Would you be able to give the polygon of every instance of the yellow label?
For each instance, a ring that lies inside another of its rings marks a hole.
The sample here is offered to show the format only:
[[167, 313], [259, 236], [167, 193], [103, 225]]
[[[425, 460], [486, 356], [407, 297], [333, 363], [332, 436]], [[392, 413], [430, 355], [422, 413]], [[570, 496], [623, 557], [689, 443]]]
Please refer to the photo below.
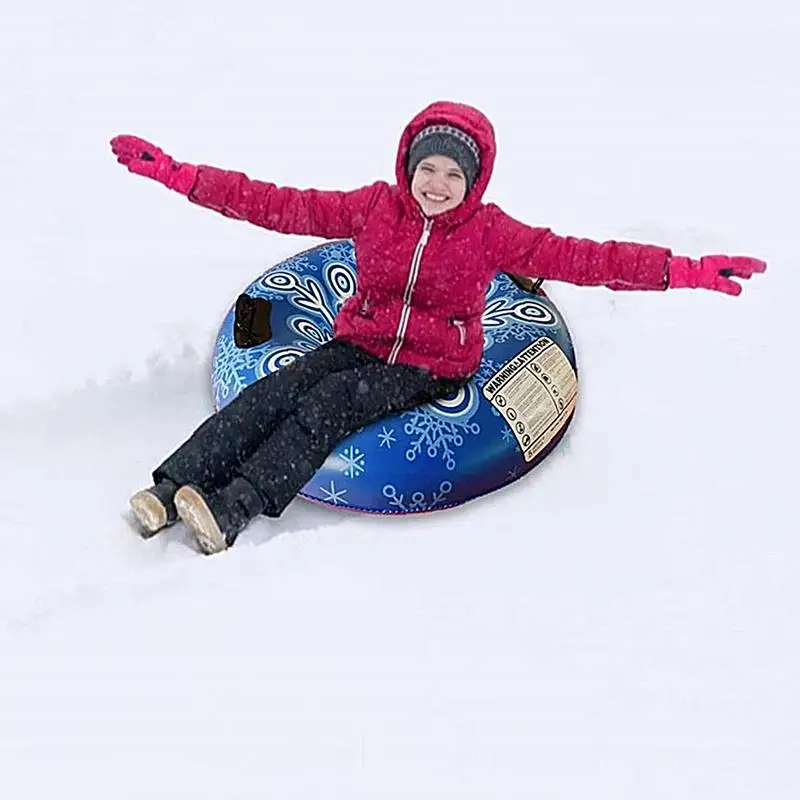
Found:
[[551, 442], [574, 409], [577, 401], [577, 376], [570, 362], [557, 344], [547, 337], [541, 337], [497, 371], [484, 385], [483, 394], [501, 414], [515, 435], [526, 461], [531, 461]]

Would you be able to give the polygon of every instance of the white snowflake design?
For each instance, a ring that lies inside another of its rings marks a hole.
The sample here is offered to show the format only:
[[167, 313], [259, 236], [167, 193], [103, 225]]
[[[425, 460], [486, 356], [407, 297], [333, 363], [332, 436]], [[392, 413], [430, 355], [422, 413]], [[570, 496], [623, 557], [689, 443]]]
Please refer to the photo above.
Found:
[[431, 458], [439, 457], [440, 452], [448, 470], [454, 470], [456, 466], [455, 449], [463, 445], [465, 434], [479, 434], [480, 426], [476, 423], [467, 421], [449, 420], [425, 406], [403, 414], [405, 420], [404, 430], [411, 440], [405, 454], [406, 459], [411, 462], [423, 451]]
[[481, 389], [487, 381], [501, 368], [501, 364], [485, 357], [473, 378], [474, 383]]
[[239, 394], [248, 384], [247, 375], [257, 368], [262, 355], [254, 350], [240, 348], [236, 346], [232, 337], [222, 336], [219, 341], [214, 355], [212, 373], [212, 389], [218, 406]]
[[393, 428], [387, 430], [386, 426], [382, 426], [382, 430], [378, 435], [380, 442], [379, 448], [385, 446], [389, 449], [391, 449], [391, 445], [397, 441], [396, 437], [395, 437]]
[[416, 512], [430, 510], [444, 501], [452, 491], [454, 485], [449, 481], [443, 481], [437, 491], [432, 492], [430, 501], [426, 500], [425, 492], [419, 491], [412, 492], [407, 503], [403, 493], [398, 493], [396, 487], [391, 484], [386, 484], [382, 490], [383, 495], [389, 500], [389, 507], [404, 512]]
[[336, 489], [334, 481], [331, 479], [329, 488], [322, 486], [318, 487], [321, 492], [322, 492], [324, 501], [337, 505], [346, 503], [344, 497], [347, 493], [347, 489]]
[[351, 445], [339, 454], [344, 462], [343, 472], [347, 477], [352, 478], [358, 477], [365, 472], [365, 454], [358, 448]]

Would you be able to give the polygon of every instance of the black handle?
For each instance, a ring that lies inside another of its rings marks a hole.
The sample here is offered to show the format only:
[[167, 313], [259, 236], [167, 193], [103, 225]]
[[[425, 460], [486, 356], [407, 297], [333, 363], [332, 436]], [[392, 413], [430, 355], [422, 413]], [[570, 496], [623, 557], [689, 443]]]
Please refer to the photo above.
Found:
[[246, 294], [241, 294], [237, 299], [235, 308], [234, 331], [234, 340], [237, 347], [245, 349], [263, 344], [272, 338], [272, 333], [270, 320], [272, 305], [269, 300], [259, 297], [251, 297]]

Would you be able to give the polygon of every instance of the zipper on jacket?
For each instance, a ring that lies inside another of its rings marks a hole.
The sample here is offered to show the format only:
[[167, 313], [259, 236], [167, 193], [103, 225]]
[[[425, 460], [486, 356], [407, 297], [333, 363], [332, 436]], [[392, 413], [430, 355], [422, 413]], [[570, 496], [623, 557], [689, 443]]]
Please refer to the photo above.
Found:
[[429, 238], [433, 221], [426, 217], [422, 233], [414, 252], [403, 299], [403, 307], [394, 344], [387, 360], [388, 365], [395, 363], [403, 343], [411, 313], [411, 302], [416, 281], [418, 277], [422, 253]]
[[459, 342], [461, 346], [464, 346], [466, 341], [466, 326], [464, 321], [460, 319], [452, 318], [451, 323], [458, 329], [459, 333]]

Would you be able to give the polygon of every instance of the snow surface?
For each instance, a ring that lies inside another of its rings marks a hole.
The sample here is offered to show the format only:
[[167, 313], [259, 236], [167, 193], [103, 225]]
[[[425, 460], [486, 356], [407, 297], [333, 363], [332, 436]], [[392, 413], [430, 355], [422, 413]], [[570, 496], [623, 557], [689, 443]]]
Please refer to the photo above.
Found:
[[[480, 2], [328, 3], [4, 0], [0, 30], [0, 236], [3, 387], [0, 411], [0, 796], [17, 800], [67, 793], [84, 798], [547, 798], [551, 800], [788, 800], [800, 797], [800, 675], [796, 406], [797, 188], [800, 183], [800, 13], [786, 2]], [[211, 410], [208, 369], [216, 328], [236, 294], [268, 265], [310, 244], [217, 216], [119, 168], [106, 143], [120, 131], [148, 137], [180, 159], [234, 168], [288, 185], [349, 188], [392, 174], [397, 137], [410, 115], [439, 97], [482, 107], [497, 125], [500, 154], [489, 196], [517, 217], [573, 235], [650, 241], [690, 255], [722, 251], [762, 256], [770, 267], [736, 299], [704, 292], [622, 293], [552, 284], [547, 287], [570, 322], [583, 372], [579, 413], [567, 439], [545, 465], [509, 489], [445, 514], [387, 520], [339, 513], [298, 500], [278, 522], [259, 521], [224, 555], [203, 559], [178, 527], [146, 543], [129, 526], [127, 498]]]

